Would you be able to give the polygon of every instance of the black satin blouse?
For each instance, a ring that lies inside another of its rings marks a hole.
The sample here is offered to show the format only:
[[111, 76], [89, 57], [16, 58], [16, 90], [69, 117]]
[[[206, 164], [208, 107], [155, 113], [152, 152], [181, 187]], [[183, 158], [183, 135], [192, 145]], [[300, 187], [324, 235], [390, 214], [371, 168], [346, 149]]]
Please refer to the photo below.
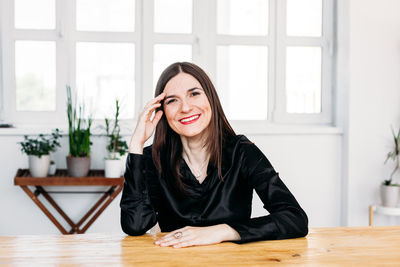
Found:
[[[151, 156], [151, 146], [144, 148], [143, 155], [137, 154], [128, 154], [124, 186], [120, 204], [121, 210], [121, 225], [124, 232], [129, 235], [142, 235], [158, 222], [162, 232], [169, 232], [187, 226], [208, 226], [225, 223], [237, 231], [242, 239], [235, 243], [244, 243], [252, 241], [293, 238], [306, 236], [308, 232], [308, 219], [306, 214], [275, 171], [263, 153], [243, 135], [237, 135], [229, 140], [223, 150], [222, 167], [223, 183], [218, 177], [218, 171], [209, 164], [205, 180], [200, 184], [191, 172], [184, 160], [181, 166], [181, 172], [184, 177], [183, 181], [189, 193], [187, 197], [178, 196], [170, 190], [163, 176], [159, 178]], [[269, 215], [250, 219], [251, 213], [253, 188], [256, 191]]]

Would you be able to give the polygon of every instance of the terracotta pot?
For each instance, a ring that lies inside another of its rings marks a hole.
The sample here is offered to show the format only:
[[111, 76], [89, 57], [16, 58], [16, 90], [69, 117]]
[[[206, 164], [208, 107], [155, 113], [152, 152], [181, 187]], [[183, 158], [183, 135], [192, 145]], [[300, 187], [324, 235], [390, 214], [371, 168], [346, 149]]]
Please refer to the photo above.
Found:
[[87, 176], [90, 168], [90, 157], [76, 157], [68, 156], [66, 157], [67, 163], [67, 171], [69, 176], [76, 177], [82, 177]]
[[28, 157], [29, 163], [29, 167], [30, 173], [32, 177], [46, 177], [47, 175], [50, 163], [50, 156], [48, 155], [43, 155], [39, 158], [38, 156], [33, 155], [29, 155]]

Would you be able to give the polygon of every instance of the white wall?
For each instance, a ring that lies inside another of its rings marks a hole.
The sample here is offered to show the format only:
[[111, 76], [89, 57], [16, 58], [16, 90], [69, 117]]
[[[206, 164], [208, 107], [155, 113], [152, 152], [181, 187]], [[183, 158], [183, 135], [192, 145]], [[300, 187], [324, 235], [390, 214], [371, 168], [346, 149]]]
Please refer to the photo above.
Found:
[[[349, 55], [350, 77], [349, 83], [350, 89], [349, 93], [348, 136], [349, 143], [348, 152], [348, 195], [348, 212], [347, 216], [349, 225], [366, 225], [368, 206], [372, 202], [379, 203], [379, 184], [390, 175], [392, 165], [383, 165], [386, 154], [392, 149], [392, 142], [390, 130], [391, 123], [395, 127], [400, 127], [400, 18], [399, 14], [400, 6], [400, 0], [351, 0], [349, 9], [350, 15]], [[376, 216], [377, 223], [400, 223], [400, 220], [393, 220], [380, 216]], [[400, 182], [399, 176], [395, 181]]]

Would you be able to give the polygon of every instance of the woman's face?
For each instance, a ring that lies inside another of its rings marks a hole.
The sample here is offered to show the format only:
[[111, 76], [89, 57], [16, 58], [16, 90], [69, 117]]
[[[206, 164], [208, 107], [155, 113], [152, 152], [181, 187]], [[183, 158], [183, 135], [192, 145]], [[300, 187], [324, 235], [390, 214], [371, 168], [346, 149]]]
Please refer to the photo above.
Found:
[[211, 106], [205, 93], [198, 80], [189, 74], [181, 72], [170, 80], [169, 80], [164, 89], [165, 95], [163, 106], [165, 115], [169, 125], [175, 132], [181, 136], [190, 137], [194, 137], [200, 134], [204, 134], [211, 120]]

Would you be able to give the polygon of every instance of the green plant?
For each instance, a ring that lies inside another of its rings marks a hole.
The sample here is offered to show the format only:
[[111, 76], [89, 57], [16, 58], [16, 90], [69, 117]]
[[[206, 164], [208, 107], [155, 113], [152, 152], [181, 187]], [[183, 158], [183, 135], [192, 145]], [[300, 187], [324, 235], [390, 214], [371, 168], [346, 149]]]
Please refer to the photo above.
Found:
[[384, 180], [383, 184], [388, 186], [392, 185], [396, 185], [394, 184], [392, 184], [392, 179], [394, 174], [399, 170], [400, 166], [399, 158], [400, 152], [400, 127], [396, 135], [393, 127], [391, 127], [394, 142], [394, 146], [392, 150], [393, 151], [388, 152], [386, 159], [384, 163], [386, 164], [389, 159], [391, 159], [395, 162], [395, 166], [393, 170], [390, 175], [389, 179], [385, 180]]
[[[126, 141], [122, 140], [122, 138], [120, 134], [119, 117], [120, 113], [120, 107], [119, 102], [120, 101], [116, 100], [116, 110], [115, 115], [113, 120], [106, 118], [105, 117], [105, 122], [106, 136], [110, 139], [106, 148], [109, 153], [108, 159], [117, 159], [117, 158], [116, 154], [119, 153], [120, 157], [127, 153], [128, 149], [128, 145], [127, 145]], [[113, 124], [112, 126], [110, 125]]]
[[45, 134], [40, 134], [35, 138], [29, 138], [26, 134], [24, 137], [24, 141], [18, 143], [21, 145], [21, 151], [27, 154], [28, 155], [34, 155], [40, 158], [41, 158], [42, 155], [49, 155], [51, 151], [52, 152], [56, 151], [56, 148], [61, 146], [57, 140], [61, 137], [59, 129], [54, 129], [50, 136], [44, 135]]
[[69, 130], [69, 147], [70, 151], [69, 155], [75, 157], [86, 157], [90, 156], [90, 145], [92, 144], [90, 140], [90, 130], [92, 123], [92, 118], [84, 119], [83, 118], [84, 105], [79, 105], [77, 110], [76, 103], [73, 103], [71, 95], [71, 87], [67, 85], [67, 110]]

